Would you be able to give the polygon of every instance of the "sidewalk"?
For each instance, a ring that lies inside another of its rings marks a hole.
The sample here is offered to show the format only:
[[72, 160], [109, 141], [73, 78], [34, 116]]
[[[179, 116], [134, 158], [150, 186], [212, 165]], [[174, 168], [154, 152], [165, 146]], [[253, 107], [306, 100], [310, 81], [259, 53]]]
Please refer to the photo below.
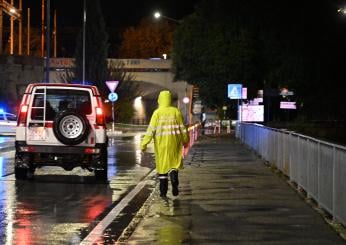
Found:
[[255, 155], [233, 138], [224, 136], [220, 137], [204, 136], [194, 145], [185, 161], [185, 169], [180, 172], [180, 196], [172, 197], [170, 190], [167, 201], [162, 199], [158, 196], [157, 188], [120, 239], [118, 244], [260, 244], [346, 244], [330, 227], [316, 211], [308, 205], [304, 201], [283, 179], [276, 175]]

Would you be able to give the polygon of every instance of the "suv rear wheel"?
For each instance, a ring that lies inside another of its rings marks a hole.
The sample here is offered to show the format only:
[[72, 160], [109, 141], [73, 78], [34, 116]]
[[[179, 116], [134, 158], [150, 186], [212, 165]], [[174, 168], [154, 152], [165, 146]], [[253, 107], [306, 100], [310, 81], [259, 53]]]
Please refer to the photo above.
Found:
[[15, 178], [18, 179], [23, 180], [27, 178], [28, 170], [29, 169], [25, 168], [15, 167]]
[[85, 115], [81, 114], [74, 110], [67, 110], [59, 113], [55, 118], [53, 124], [53, 131], [57, 139], [62, 143], [66, 145], [77, 145], [83, 142], [87, 138], [89, 131], [90, 127], [87, 119]]

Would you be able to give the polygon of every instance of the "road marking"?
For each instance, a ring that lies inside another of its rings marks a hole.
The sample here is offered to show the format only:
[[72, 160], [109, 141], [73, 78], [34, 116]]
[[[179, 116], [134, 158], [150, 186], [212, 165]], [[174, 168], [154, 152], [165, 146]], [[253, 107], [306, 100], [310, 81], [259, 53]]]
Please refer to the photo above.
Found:
[[100, 221], [88, 235], [88, 236], [83, 239], [83, 241], [81, 241], [80, 245], [85, 245], [96, 244], [96, 243], [103, 235], [104, 231], [128, 204], [144, 187], [150, 180], [150, 177], [149, 179], [147, 178], [152, 176], [157, 172], [153, 170], [149, 174], [145, 179], [138, 183], [138, 185], [121, 200], [106, 216], [103, 220]]

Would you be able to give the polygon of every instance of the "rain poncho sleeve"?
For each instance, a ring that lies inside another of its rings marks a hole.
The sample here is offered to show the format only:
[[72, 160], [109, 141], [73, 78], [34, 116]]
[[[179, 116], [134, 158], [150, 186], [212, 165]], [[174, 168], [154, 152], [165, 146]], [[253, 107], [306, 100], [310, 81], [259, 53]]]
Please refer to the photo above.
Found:
[[183, 122], [183, 118], [180, 110], [173, 106], [171, 106], [171, 94], [167, 91], [161, 92], [158, 100], [159, 104], [159, 108], [154, 111], [145, 135], [141, 143], [141, 150], [146, 150], [147, 145], [153, 138], [154, 142], [155, 154], [156, 169], [159, 174], [164, 174], [173, 169], [180, 169], [183, 167], [182, 156], [182, 149], [184, 144], [188, 143], [189, 139], [187, 130]]
[[157, 111], [155, 111], [152, 116], [149, 124], [144, 137], [141, 143], [141, 150], [144, 151], [146, 150], [147, 146], [153, 138], [156, 130], [157, 124]]

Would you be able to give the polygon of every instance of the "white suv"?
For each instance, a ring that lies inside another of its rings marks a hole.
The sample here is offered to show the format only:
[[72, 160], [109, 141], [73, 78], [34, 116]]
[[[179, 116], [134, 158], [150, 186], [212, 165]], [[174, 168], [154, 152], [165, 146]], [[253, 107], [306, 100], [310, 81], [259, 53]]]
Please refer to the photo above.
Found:
[[41, 83], [39, 84], [31, 84], [27, 87], [22, 100], [18, 116], [15, 145], [16, 150], [15, 159], [15, 175], [16, 179], [24, 179], [28, 176], [33, 176], [35, 169], [42, 166], [60, 166], [66, 170], [71, 170], [75, 167], [79, 166], [94, 172], [97, 180], [107, 181], [107, 153], [108, 139], [106, 135], [106, 131], [105, 118], [103, 112], [102, 101], [97, 87], [91, 86], [52, 83], [48, 84]]

